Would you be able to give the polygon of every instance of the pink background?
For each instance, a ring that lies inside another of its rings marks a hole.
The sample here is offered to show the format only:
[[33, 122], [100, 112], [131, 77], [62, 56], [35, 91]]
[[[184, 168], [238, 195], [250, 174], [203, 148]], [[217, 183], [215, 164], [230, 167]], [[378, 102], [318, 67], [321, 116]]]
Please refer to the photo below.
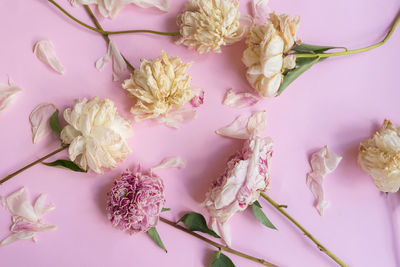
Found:
[[[115, 169], [102, 175], [84, 174], [38, 165], [0, 186], [0, 195], [7, 195], [23, 186], [28, 188], [33, 198], [44, 192], [58, 208], [46, 216], [47, 221], [60, 227], [57, 231], [40, 234], [38, 243], [22, 241], [0, 248], [0, 266], [209, 266], [214, 248], [161, 222], [157, 227], [168, 250], [166, 255], [144, 233], [130, 236], [111, 227], [105, 215], [105, 196], [114, 178], [123, 170], [140, 162], [146, 168], [153, 166], [166, 156], [179, 155], [188, 161], [187, 169], [159, 171], [166, 184], [167, 205], [172, 211], [163, 215], [174, 221], [187, 211], [206, 212], [199, 206], [210, 183], [223, 171], [226, 159], [240, 147], [243, 142], [216, 136], [214, 130], [231, 122], [237, 115], [263, 109], [267, 111], [267, 134], [275, 140], [270, 196], [278, 202], [289, 206], [288, 211], [334, 253], [351, 266], [399, 266], [399, 212], [394, 211], [400, 203], [394, 193], [388, 199], [375, 188], [370, 178], [359, 169], [356, 161], [359, 142], [374, 133], [386, 117], [400, 125], [399, 96], [400, 28], [386, 45], [367, 53], [326, 60], [305, 73], [278, 98], [265, 100], [252, 108], [240, 110], [222, 106], [221, 102], [226, 89], [249, 90], [240, 57], [246, 46], [243, 41], [223, 49], [223, 54], [200, 55], [174, 43], [175, 38], [141, 34], [112, 37], [122, 52], [135, 67], [141, 58], [154, 59], [162, 49], [172, 55], [178, 55], [186, 62], [195, 61], [190, 71], [195, 85], [206, 89], [206, 102], [199, 109], [197, 120], [186, 124], [178, 131], [150, 122], [134, 123], [135, 134], [128, 142], [134, 152]], [[112, 83], [110, 63], [101, 74], [94, 67], [94, 62], [106, 52], [105, 42], [100, 36], [81, 27], [65, 17], [46, 1], [2, 0], [0, 4], [0, 26], [2, 35], [0, 45], [0, 82], [6, 83], [8, 74], [24, 89], [13, 106], [0, 116], [1, 131], [0, 178], [57, 148], [59, 143], [54, 135], [36, 145], [32, 144], [28, 116], [35, 106], [44, 102], [54, 102], [61, 111], [71, 105], [74, 98], [99, 96], [107, 97], [116, 102], [121, 114], [128, 117], [131, 103], [117, 81]], [[339, 0], [333, 1], [307, 0], [270, 1], [271, 10], [301, 16], [300, 38], [306, 43], [334, 45], [360, 48], [380, 41], [399, 10], [399, 0]], [[335, 266], [334, 262], [323, 254], [290, 223], [261, 199], [262, 208], [279, 230], [273, 231], [258, 223], [249, 210], [237, 215], [231, 221], [234, 248], [258, 257], [262, 257], [280, 266]], [[313, 197], [305, 183], [305, 175], [310, 170], [309, 155], [326, 144], [344, 158], [337, 170], [325, 179], [326, 199], [332, 203], [322, 218], [313, 206]], [[133, 5], [123, 10], [115, 20], [99, 19], [105, 29], [149, 29], [176, 31], [175, 19], [185, 0], [172, 0], [170, 13], [164, 13], [154, 9], [141, 9]], [[54, 43], [58, 55], [67, 70], [62, 77], [45, 66], [32, 54], [34, 42], [47, 38]], [[0, 239], [9, 234], [10, 216], [4, 209], [0, 209]], [[82, 20], [91, 23], [83, 8], [71, 8], [66, 0], [61, 4]], [[227, 254], [239, 266], [260, 266], [252, 262]], [[240, 1], [240, 10], [247, 15], [249, 1]], [[66, 158], [66, 152], [53, 158]]]

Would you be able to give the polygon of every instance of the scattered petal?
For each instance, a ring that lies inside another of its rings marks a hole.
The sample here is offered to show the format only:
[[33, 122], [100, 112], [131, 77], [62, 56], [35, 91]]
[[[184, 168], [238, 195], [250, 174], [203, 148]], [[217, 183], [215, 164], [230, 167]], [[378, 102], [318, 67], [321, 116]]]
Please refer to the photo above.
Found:
[[114, 81], [118, 81], [123, 73], [127, 70], [127, 65], [124, 59], [118, 49], [116, 45], [113, 41], [110, 41], [106, 55], [105, 55], [98, 60], [96, 61], [95, 65], [98, 70], [101, 71], [104, 67], [110, 60], [112, 57], [113, 69], [113, 79]]
[[151, 171], [159, 170], [169, 168], [185, 168], [186, 166], [186, 160], [185, 160], [180, 157], [169, 157], [167, 158], [166, 158], [158, 165], [152, 168], [151, 167]]
[[250, 134], [254, 135], [258, 135], [264, 131], [266, 126], [266, 111], [264, 110], [265, 111], [261, 111], [254, 114], [249, 118], [247, 126], [247, 130]]
[[268, 18], [269, 11], [268, 4], [269, 0], [253, 0], [252, 3], [252, 9], [253, 23], [256, 25], [264, 25], [266, 22]]
[[306, 180], [307, 185], [310, 189], [314, 196], [316, 200], [316, 207], [321, 217], [324, 213], [324, 209], [330, 204], [324, 199], [324, 194], [323, 181], [325, 176], [335, 170], [340, 162], [342, 157], [336, 154], [329, 150], [327, 146], [311, 155], [311, 164], [312, 172], [308, 173]]
[[64, 68], [60, 62], [55, 52], [55, 50], [53, 44], [48, 40], [41, 40], [36, 43], [34, 47], [34, 53], [37, 57], [40, 60], [44, 63], [51, 67], [52, 69], [61, 74], [64, 74]]
[[196, 108], [203, 104], [204, 102], [204, 95], [205, 93], [203, 89], [197, 88], [195, 89], [193, 89], [194, 95], [190, 102], [192, 106]]
[[45, 104], [41, 104], [34, 109], [31, 113], [29, 117], [32, 129], [32, 135], [33, 143], [35, 144], [47, 136], [52, 132], [49, 121], [51, 116], [53, 115], [56, 110], [56, 108], [54, 104], [50, 103], [43, 103]]
[[[266, 111], [255, 112], [248, 120], [244, 115], [238, 117], [229, 125], [223, 128], [217, 130], [216, 133], [220, 135], [237, 139], [248, 139], [252, 136], [257, 135], [264, 131], [266, 123], [265, 115]], [[244, 124], [247, 120], [247, 125]]]
[[7, 85], [0, 83], [0, 114], [4, 112], [6, 108], [8, 108], [14, 101], [16, 96], [22, 89], [15, 85], [14, 84], [9, 76], [9, 85]]
[[165, 117], [158, 117], [156, 120], [161, 123], [163, 123], [168, 126], [174, 128], [180, 128], [179, 124], [196, 119], [197, 115], [197, 114], [196, 110], [188, 109], [179, 109], [181, 110], [176, 110], [168, 113]]
[[226, 93], [223, 101], [223, 105], [235, 108], [244, 108], [249, 107], [257, 103], [260, 99], [260, 97], [256, 95], [249, 93], [245, 92], [239, 93], [234, 92], [231, 88]]

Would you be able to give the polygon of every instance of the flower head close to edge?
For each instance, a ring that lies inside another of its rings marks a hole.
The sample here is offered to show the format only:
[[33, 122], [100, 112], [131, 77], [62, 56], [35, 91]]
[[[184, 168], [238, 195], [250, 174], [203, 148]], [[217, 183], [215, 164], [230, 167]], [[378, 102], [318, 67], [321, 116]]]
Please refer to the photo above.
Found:
[[61, 132], [61, 139], [64, 144], [69, 144], [69, 158], [73, 161], [80, 167], [85, 170], [92, 170], [97, 173], [103, 173], [102, 168], [112, 168], [116, 167], [117, 163], [125, 158], [131, 151], [125, 139], [132, 135], [131, 123], [118, 115], [117, 109], [112, 101], [108, 99], [100, 100], [96, 97], [89, 101], [85, 98], [79, 100], [75, 100], [75, 104], [73, 108], [67, 108], [64, 112], [64, 118], [68, 124]]
[[[142, 60], [140, 68], [135, 70], [129, 79], [125, 80], [122, 87], [128, 91], [129, 95], [136, 99], [136, 103], [131, 109], [131, 113], [135, 115], [135, 120], [139, 121], [147, 119], [154, 119], [167, 118], [171, 116], [194, 98], [198, 97], [198, 93], [192, 88], [191, 83], [192, 78], [186, 73], [192, 63], [184, 64], [179, 57], [173, 57], [169, 56], [163, 51], [160, 57], [154, 60]], [[199, 104], [198, 101], [194, 104]]]
[[152, 227], [156, 226], [161, 211], [165, 203], [164, 184], [161, 178], [151, 172], [143, 172], [139, 166], [133, 169], [125, 171], [121, 176], [115, 179], [112, 189], [108, 194], [107, 211], [107, 215], [113, 226], [130, 234], [147, 231]]
[[238, 9], [239, 2], [235, 0], [189, 0], [183, 12], [177, 17], [177, 23], [180, 29], [181, 38], [176, 42], [179, 44], [183, 44], [189, 48], [194, 49], [201, 54], [206, 53], [210, 51], [220, 53], [221, 51], [221, 46], [235, 43], [243, 38], [247, 29], [245, 25], [240, 23], [240, 13]]
[[372, 177], [374, 183], [379, 190], [385, 192], [397, 192], [400, 187], [400, 128], [395, 126], [390, 120], [385, 119], [381, 128], [380, 131], [375, 133], [374, 136], [361, 142], [359, 147], [358, 162], [360, 168]]
[[296, 67], [295, 56], [287, 54], [295, 45], [297, 41], [297, 31], [300, 20], [299, 16], [292, 17], [286, 14], [279, 15], [271, 13], [268, 20], [264, 25], [251, 27], [246, 40], [247, 48], [243, 53], [242, 62], [247, 66], [246, 76], [249, 83], [258, 93], [261, 97], [270, 97], [275, 96], [282, 82], [284, 76], [283, 71]]
[[12, 215], [12, 222], [11, 230], [12, 234], [0, 242], [0, 246], [4, 246], [16, 241], [26, 239], [31, 239], [36, 242], [36, 233], [51, 231], [57, 229], [57, 227], [43, 222], [42, 218], [45, 213], [55, 209], [55, 205], [45, 205], [46, 195], [40, 195], [32, 206], [27, 191], [24, 186], [21, 189], [11, 194], [7, 197], [1, 197], [1, 203]]

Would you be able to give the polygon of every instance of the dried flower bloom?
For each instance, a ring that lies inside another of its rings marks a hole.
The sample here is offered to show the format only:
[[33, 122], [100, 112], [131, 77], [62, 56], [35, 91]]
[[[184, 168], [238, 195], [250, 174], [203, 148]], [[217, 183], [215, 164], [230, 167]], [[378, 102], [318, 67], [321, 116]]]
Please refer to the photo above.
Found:
[[56, 109], [55, 105], [51, 103], [45, 103], [38, 105], [31, 113], [29, 119], [31, 124], [32, 132], [32, 140], [34, 144], [35, 144], [40, 141], [51, 133], [52, 131], [51, 127], [49, 122], [51, 117], [54, 113]]
[[239, 1], [221, 0], [190, 0], [186, 5], [185, 10], [178, 16], [177, 23], [180, 28], [181, 37], [177, 42], [177, 44], [183, 44], [192, 49], [196, 49], [200, 54], [212, 51], [220, 53], [221, 51], [221, 46], [234, 43], [242, 39], [246, 32], [246, 27], [240, 23], [240, 13], [238, 9]]
[[184, 105], [192, 100], [197, 95], [191, 86], [191, 78], [186, 72], [192, 63], [184, 64], [178, 56], [174, 58], [169, 56], [163, 51], [160, 57], [152, 61], [146, 60], [142, 60], [140, 68], [135, 70], [130, 79], [125, 80], [122, 86], [125, 89], [137, 100], [136, 104], [131, 108], [131, 113], [135, 114], [135, 120], [138, 121], [148, 119], [154, 119], [160, 117], [166, 118], [173, 114], [172, 112], [181, 109]]
[[64, 118], [68, 124], [61, 132], [62, 143], [69, 144], [69, 155], [71, 160], [85, 170], [90, 169], [97, 173], [102, 173], [102, 168], [112, 168], [116, 167], [117, 163], [125, 158], [131, 151], [125, 139], [132, 135], [132, 129], [130, 123], [126, 120], [118, 115], [116, 108], [111, 100], [105, 99], [100, 101], [96, 97], [89, 101], [85, 98], [80, 100], [76, 100], [73, 109], [67, 108], [64, 112]]
[[57, 72], [61, 74], [64, 74], [64, 68], [61, 63], [56, 54], [55, 51], [53, 44], [48, 40], [41, 40], [36, 43], [34, 47], [34, 53], [37, 57], [37, 58]]
[[108, 194], [108, 198], [107, 209], [108, 217], [113, 226], [126, 232], [132, 234], [139, 232], [145, 232], [157, 224], [159, 215], [165, 203], [164, 186], [162, 179], [151, 172], [142, 172], [139, 166], [133, 169], [125, 171], [121, 176], [114, 180], [114, 184], [111, 190]]
[[393, 125], [390, 120], [385, 119], [380, 131], [375, 133], [374, 136], [369, 139], [365, 140], [360, 143], [358, 158], [358, 163], [362, 170], [363, 170], [372, 177], [374, 183], [378, 189], [384, 192], [397, 192], [400, 187], [400, 128]]
[[57, 229], [57, 227], [43, 222], [42, 217], [45, 213], [55, 209], [55, 205], [50, 205], [46, 206], [45, 203], [46, 195], [40, 195], [36, 200], [34, 205], [32, 205], [25, 187], [24, 187], [19, 190], [11, 194], [5, 198], [1, 198], [2, 205], [13, 215], [12, 218], [11, 235], [1, 241], [0, 246], [4, 246], [16, 241], [26, 239], [31, 239], [36, 242], [36, 233], [51, 231]]
[[242, 60], [248, 69], [246, 75], [247, 79], [250, 84], [261, 96], [266, 97], [275, 96], [283, 80], [283, 70], [288, 69], [295, 68], [295, 57], [292, 55], [284, 55], [289, 52], [296, 43], [297, 39], [296, 34], [300, 20], [298, 16], [292, 18], [287, 14], [278, 15], [271, 13], [269, 19], [264, 26], [254, 26], [250, 29], [246, 43], [248, 47], [244, 52]]

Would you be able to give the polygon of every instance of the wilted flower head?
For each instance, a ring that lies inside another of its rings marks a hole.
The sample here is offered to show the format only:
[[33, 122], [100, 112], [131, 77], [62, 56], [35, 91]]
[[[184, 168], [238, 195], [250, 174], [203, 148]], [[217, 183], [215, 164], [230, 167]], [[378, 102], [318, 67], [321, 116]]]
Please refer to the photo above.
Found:
[[283, 70], [296, 67], [294, 55], [285, 55], [295, 46], [297, 39], [297, 31], [300, 19], [298, 16], [293, 18], [285, 14], [279, 15], [271, 13], [269, 19], [264, 26], [254, 26], [250, 29], [246, 43], [248, 47], [244, 52], [242, 60], [248, 69], [246, 76], [249, 83], [261, 96], [266, 97], [275, 96], [283, 80]]
[[139, 166], [123, 173], [121, 176], [114, 180], [114, 184], [111, 190], [108, 194], [108, 198], [107, 209], [108, 217], [114, 227], [116, 227], [131, 234], [139, 232], [145, 232], [157, 224], [159, 215], [165, 203], [164, 188], [163, 181], [156, 175], [150, 172], [146, 173], [141, 171]]
[[186, 73], [192, 63], [184, 64], [178, 56], [174, 58], [169, 56], [163, 51], [160, 57], [154, 60], [142, 60], [140, 68], [135, 70], [130, 79], [125, 80], [122, 86], [125, 89], [137, 100], [136, 104], [131, 108], [131, 113], [135, 114], [135, 121], [161, 117], [167, 117], [168, 113], [173, 110], [178, 110], [195, 97], [195, 93], [191, 86], [191, 77]]
[[374, 136], [369, 139], [362, 141], [359, 148], [358, 161], [360, 167], [371, 176], [378, 189], [384, 192], [397, 192], [400, 187], [400, 128], [393, 125], [391, 121], [385, 119], [385, 120], [380, 131], [375, 133]]
[[61, 132], [61, 139], [64, 144], [69, 144], [69, 155], [71, 160], [85, 170], [90, 169], [97, 173], [102, 173], [102, 168], [112, 168], [116, 167], [117, 163], [125, 158], [131, 151], [125, 139], [132, 135], [132, 129], [130, 123], [126, 120], [118, 115], [116, 108], [111, 100], [106, 99], [99, 101], [96, 97], [89, 101], [85, 98], [80, 100], [76, 100], [73, 109], [67, 108], [64, 112], [64, 118], [68, 124]]
[[221, 46], [234, 43], [242, 39], [246, 31], [246, 27], [240, 24], [240, 13], [238, 9], [239, 1], [221, 0], [190, 0], [186, 5], [184, 12], [178, 16], [177, 23], [180, 28], [181, 37], [177, 43], [186, 45], [191, 49], [196, 49], [200, 54], [212, 51], [215, 52], [221, 52]]

